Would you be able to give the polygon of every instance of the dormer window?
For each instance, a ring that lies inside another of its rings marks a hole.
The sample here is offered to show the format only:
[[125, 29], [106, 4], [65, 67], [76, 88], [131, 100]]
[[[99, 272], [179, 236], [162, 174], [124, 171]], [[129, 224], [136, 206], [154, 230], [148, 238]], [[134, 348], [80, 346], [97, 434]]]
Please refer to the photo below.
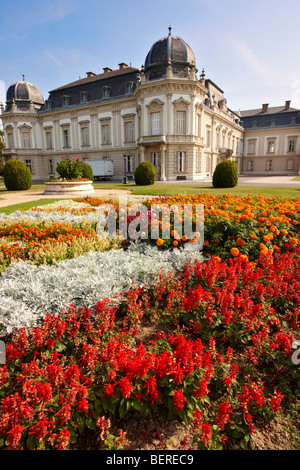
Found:
[[111, 97], [111, 88], [107, 86], [106, 86], [102, 88], [102, 98], [107, 98]]
[[47, 100], [45, 105], [45, 109], [47, 110], [51, 110], [52, 108], [52, 100]]
[[127, 94], [132, 93], [133, 89], [133, 82], [131, 81], [129, 81], [125, 83], [125, 94]]
[[70, 96], [66, 95], [65, 94], [62, 98], [62, 105], [65, 106], [69, 106], [70, 104]]
[[86, 91], [82, 91], [80, 94], [80, 102], [83, 103], [87, 103], [88, 101], [88, 92]]
[[276, 125], [276, 120], [274, 119], [273, 118], [270, 122], [270, 126], [272, 127]]

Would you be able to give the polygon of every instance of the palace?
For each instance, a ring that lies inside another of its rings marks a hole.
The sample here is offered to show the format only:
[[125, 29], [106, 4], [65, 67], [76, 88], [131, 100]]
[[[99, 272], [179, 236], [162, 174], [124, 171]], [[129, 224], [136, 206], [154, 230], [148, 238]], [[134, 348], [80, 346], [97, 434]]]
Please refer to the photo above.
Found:
[[48, 98], [44, 100], [38, 88], [24, 78], [7, 88], [6, 106], [2, 108], [1, 117], [5, 134], [6, 147], [2, 152], [5, 162], [13, 157], [24, 161], [31, 171], [33, 180], [42, 180], [56, 176], [56, 164], [64, 155], [73, 158], [78, 155], [82, 161], [111, 160], [114, 165], [114, 177], [119, 180], [125, 176], [133, 180], [135, 169], [140, 162], [146, 160], [154, 163], [157, 181], [199, 180], [212, 174], [217, 163], [225, 158], [231, 158], [237, 163], [240, 174], [299, 174], [300, 159], [300, 111], [291, 107], [288, 100], [283, 107], [270, 108], [265, 103], [261, 109], [238, 112], [229, 109], [223, 90], [211, 80], [206, 78], [204, 68], [198, 79], [195, 56], [189, 45], [181, 37], [173, 36], [170, 26], [168, 35], [156, 41], [149, 50], [144, 63], [139, 69], [121, 62], [115, 70], [105, 66], [102, 73], [87, 72], [86, 77], [50, 91]]

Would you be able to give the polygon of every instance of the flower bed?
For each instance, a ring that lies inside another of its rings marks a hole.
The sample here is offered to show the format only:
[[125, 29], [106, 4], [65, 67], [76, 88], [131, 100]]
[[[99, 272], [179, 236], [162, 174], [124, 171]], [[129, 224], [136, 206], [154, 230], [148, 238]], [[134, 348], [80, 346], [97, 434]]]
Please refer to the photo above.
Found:
[[[150, 211], [153, 203], [157, 205], [170, 207], [177, 205], [182, 208], [182, 214], [175, 215], [171, 214], [170, 238], [165, 240], [161, 238], [151, 239], [149, 236], [148, 243], [155, 244], [162, 250], [177, 247], [183, 247], [191, 240], [184, 236], [178, 238], [174, 225], [175, 221], [184, 224], [184, 204], [190, 205], [192, 212], [191, 217], [195, 227], [196, 221], [196, 206], [203, 204], [204, 208], [204, 241], [203, 254], [214, 255], [223, 260], [240, 256], [254, 261], [262, 254], [291, 250], [299, 243], [300, 225], [300, 197], [293, 200], [283, 200], [279, 198], [266, 198], [259, 196], [234, 197], [229, 195], [215, 196], [204, 194], [195, 195], [166, 197], [162, 196], [153, 200], [148, 199], [144, 202]], [[94, 207], [101, 206], [104, 200], [90, 197], [75, 200], [90, 204]], [[157, 221], [160, 237], [164, 227], [162, 221]], [[151, 233], [150, 220], [149, 216], [149, 233]], [[116, 210], [119, 207], [115, 204]]]
[[[281, 255], [271, 264], [264, 258], [256, 269], [249, 263], [216, 263], [213, 258], [203, 264], [196, 262], [187, 264], [181, 277], [170, 275], [168, 281], [163, 277], [146, 290], [134, 286], [127, 292], [126, 299], [119, 307], [110, 305], [108, 300], [97, 303], [93, 317], [91, 310], [72, 307], [63, 318], [47, 315], [41, 327], [33, 329], [27, 334], [21, 329], [7, 348], [7, 364], [1, 368], [1, 384], [0, 443], [3, 448], [56, 449], [72, 448], [83, 433], [89, 430], [97, 434], [96, 447], [101, 448], [117, 448], [124, 443], [125, 436], [122, 429], [113, 429], [117, 421], [134, 411], [143, 416], [158, 412], [167, 419], [180, 419], [190, 426], [191, 437], [197, 449], [228, 449], [236, 445], [246, 448], [256, 431], [256, 425], [273, 420], [284, 398], [296, 392], [300, 369], [291, 363], [292, 343], [294, 336], [299, 330], [299, 272], [300, 249], [294, 255]], [[138, 336], [144, 323], [150, 318], [156, 318], [161, 329], [149, 342], [139, 342]], [[277, 286], [277, 296], [272, 297], [270, 281]], [[292, 274], [296, 278], [287, 293], [287, 283]], [[279, 298], [281, 307], [275, 309]], [[249, 277], [253, 281], [249, 290]], [[174, 332], [170, 334], [170, 321]]]
[[[256, 437], [263, 428], [271, 435], [270, 424], [285, 410], [297, 405], [300, 376], [299, 361], [292, 344], [300, 337], [300, 289], [299, 198], [293, 201], [258, 198], [211, 197], [198, 195], [175, 198], [157, 198], [158, 203], [205, 203], [205, 254], [213, 255], [204, 261], [198, 252], [174, 249], [173, 240], [157, 245], [155, 240], [101, 253], [96, 251], [48, 266], [33, 265], [26, 261], [8, 264], [0, 279], [0, 313], [2, 334], [14, 334], [6, 346], [6, 364], [0, 366], [0, 449], [109, 449], [130, 448], [137, 439], [129, 426], [158, 416], [165, 422], [183, 422], [187, 439], [176, 448], [209, 449], [255, 449]], [[83, 207], [58, 207], [54, 205], [22, 214], [23, 226], [10, 225], [12, 219], [2, 218], [1, 229], [6, 243], [19, 242], [24, 233], [29, 242], [41, 243], [45, 236], [60, 235], [59, 217], [64, 217], [71, 225], [91, 216], [88, 223], [92, 234], [95, 212], [86, 213], [89, 202], [94, 207], [101, 204], [99, 200], [85, 198]], [[160, 428], [155, 428], [157, 449], [173, 448], [168, 435], [163, 440]], [[48, 229], [31, 225], [36, 214], [48, 220]], [[141, 439], [135, 448], [148, 448], [140, 431]], [[73, 236], [71, 229], [63, 232], [63, 237]], [[185, 247], [185, 241], [181, 239], [177, 246]]]

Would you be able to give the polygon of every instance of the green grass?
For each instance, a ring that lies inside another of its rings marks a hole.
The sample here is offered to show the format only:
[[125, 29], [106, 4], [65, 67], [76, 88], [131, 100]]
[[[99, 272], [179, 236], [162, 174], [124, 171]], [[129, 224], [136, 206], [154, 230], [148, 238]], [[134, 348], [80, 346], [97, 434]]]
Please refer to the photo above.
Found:
[[[122, 183], [110, 183], [94, 183], [95, 189], [104, 189], [108, 191], [114, 189], [131, 191], [133, 195], [173, 195], [202, 194], [221, 195], [225, 194], [236, 195], [240, 197], [248, 195], [260, 195], [264, 197], [279, 197], [283, 199], [294, 199], [300, 196], [300, 188], [288, 187], [265, 187], [253, 186], [249, 187], [243, 186], [239, 186], [232, 188], [220, 189], [209, 185], [193, 184], [168, 183], [164, 184], [158, 183], [147, 186], [137, 186], [133, 183], [124, 184]], [[37, 195], [37, 200], [33, 201], [0, 208], [0, 212], [9, 214], [17, 210], [27, 210], [33, 207], [48, 204], [55, 201], [63, 200], [63, 198], [51, 199], [45, 199], [39, 200]], [[44, 185], [40, 184], [38, 185], [33, 185], [29, 191], [44, 191]], [[13, 191], [8, 191], [3, 187], [0, 186], [0, 200], [2, 195], [15, 192]]]
[[12, 205], [0, 208], [0, 213], [4, 213], [8, 215], [16, 211], [21, 210], [25, 211], [34, 207], [50, 204], [50, 203], [58, 201], [63, 199], [41, 199], [43, 200], [29, 201], [29, 202]]
[[240, 196], [244, 196], [248, 194], [255, 195], [261, 195], [265, 197], [277, 197], [293, 199], [300, 196], [300, 188], [278, 187], [270, 187], [238, 186], [234, 188], [228, 188], [224, 189], [218, 188], [214, 188], [213, 186], [200, 184], [182, 184], [178, 183], [162, 184], [158, 183], [148, 186], [137, 186], [133, 183], [126, 184], [120, 183], [95, 183], [93, 187], [101, 189], [121, 189], [131, 190], [133, 195], [160, 195], [164, 194], [169, 195], [180, 195], [206, 193], [215, 195], [230, 194]]
[[293, 181], [300, 181], [300, 176], [296, 176], [298, 177], [293, 178]]

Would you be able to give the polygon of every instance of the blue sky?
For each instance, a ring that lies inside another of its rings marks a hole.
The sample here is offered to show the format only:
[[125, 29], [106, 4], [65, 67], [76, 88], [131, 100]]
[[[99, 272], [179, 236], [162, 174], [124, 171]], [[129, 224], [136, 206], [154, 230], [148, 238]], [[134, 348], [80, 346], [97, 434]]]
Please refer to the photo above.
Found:
[[139, 67], [143, 64], [151, 45], [158, 39], [167, 35], [170, 23], [172, 27], [172, 34], [181, 37], [188, 43], [195, 53], [199, 78], [203, 67], [207, 76], [223, 89], [230, 108], [236, 110], [259, 108], [264, 102], [274, 106], [284, 105], [285, 100], [292, 100], [292, 106], [300, 109], [300, 25], [300, 0], [253, 0], [246, 2], [242, 0], [97, 0], [16, 0], [9, 2], [5, 0], [1, 6], [0, 49], [0, 101], [5, 102], [6, 88], [21, 79], [24, 72], [27, 81], [36, 84], [46, 100], [50, 90], [85, 76], [89, 70], [101, 74], [103, 67], [117, 68], [120, 61]]

